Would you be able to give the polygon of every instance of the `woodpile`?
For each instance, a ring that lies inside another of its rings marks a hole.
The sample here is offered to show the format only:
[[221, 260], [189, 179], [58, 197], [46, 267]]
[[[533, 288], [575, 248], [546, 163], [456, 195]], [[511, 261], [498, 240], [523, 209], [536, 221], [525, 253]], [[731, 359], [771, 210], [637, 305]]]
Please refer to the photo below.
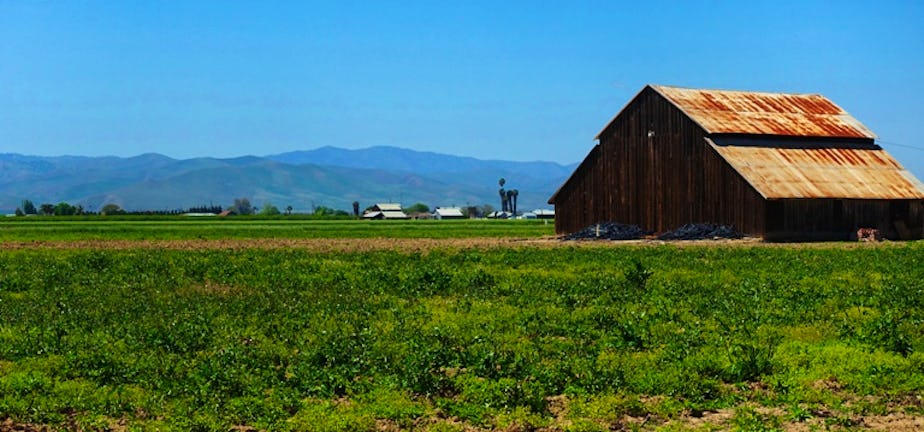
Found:
[[648, 233], [636, 225], [629, 225], [612, 222], [602, 222], [588, 226], [579, 231], [562, 237], [563, 240], [630, 240], [644, 238]]
[[660, 240], [692, 240], [715, 239], [739, 239], [744, 236], [732, 226], [706, 223], [698, 224], [687, 224], [675, 230], [663, 233], [657, 237]]

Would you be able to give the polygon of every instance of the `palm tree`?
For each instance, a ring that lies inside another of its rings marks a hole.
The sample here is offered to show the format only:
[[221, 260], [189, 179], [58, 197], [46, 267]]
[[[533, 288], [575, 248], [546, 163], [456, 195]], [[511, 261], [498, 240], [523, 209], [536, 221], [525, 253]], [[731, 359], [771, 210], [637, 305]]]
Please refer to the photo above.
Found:
[[518, 193], [519, 193], [517, 189], [513, 189], [511, 190], [512, 202], [512, 212], [516, 217], [517, 211], [517, 201]]
[[507, 195], [505, 190], [502, 186], [498, 192], [500, 196], [501, 201], [502, 211], [506, 212], [507, 210], [508, 204]]

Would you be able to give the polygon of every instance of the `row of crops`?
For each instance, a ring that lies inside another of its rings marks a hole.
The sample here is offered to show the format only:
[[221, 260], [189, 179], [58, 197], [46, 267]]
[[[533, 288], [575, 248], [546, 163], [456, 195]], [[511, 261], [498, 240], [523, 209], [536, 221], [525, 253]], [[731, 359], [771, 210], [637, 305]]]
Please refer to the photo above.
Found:
[[403, 220], [373, 221], [348, 218], [332, 219], [314, 219], [284, 216], [270, 217], [191, 218], [187, 217], [138, 217], [132, 216], [110, 217], [88, 216], [84, 217], [40, 217], [6, 218], [0, 221], [0, 241], [28, 242], [33, 241], [138, 240], [215, 239], [290, 239], [373, 238], [377, 237], [400, 238], [431, 238], [435, 239], [481, 237], [534, 237], [554, 235], [554, 222], [547, 220]]
[[243, 426], [268, 430], [450, 430], [493, 429], [606, 430], [632, 424], [640, 428], [662, 426], [691, 413], [738, 407], [732, 424], [806, 422], [823, 415], [828, 423], [897, 411], [921, 414], [920, 396], [924, 388], [924, 243], [866, 248], [678, 247], [436, 249], [427, 253], [371, 252], [317, 254], [309, 250], [0, 250], [0, 420], [65, 427], [104, 428], [119, 424], [160, 430], [223, 430]]

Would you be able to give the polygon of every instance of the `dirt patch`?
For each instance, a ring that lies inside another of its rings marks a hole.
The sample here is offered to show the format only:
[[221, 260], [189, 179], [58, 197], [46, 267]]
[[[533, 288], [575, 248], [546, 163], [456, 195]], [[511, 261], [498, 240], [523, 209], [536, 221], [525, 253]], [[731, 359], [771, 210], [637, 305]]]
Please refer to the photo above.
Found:
[[[828, 410], [816, 411], [812, 417], [801, 420], [788, 419], [785, 411], [781, 408], [757, 406], [747, 404], [737, 407], [686, 413], [668, 420], [648, 416], [641, 418], [626, 416], [616, 423], [602, 426], [614, 430], [636, 430], [651, 431], [665, 428], [673, 430], [737, 430], [743, 428], [738, 422], [739, 410], [749, 410], [764, 419], [764, 425], [788, 432], [805, 432], [821, 430], [834, 430], [912, 432], [924, 430], [924, 416], [898, 412], [881, 415], [847, 417], [834, 415]], [[566, 430], [573, 426], [571, 421], [565, 418], [567, 413], [567, 400], [563, 398], [550, 398], [550, 407], [554, 418], [552, 426], [540, 428], [525, 428], [515, 424], [502, 429], [495, 429], [473, 426], [452, 418], [444, 418], [439, 415], [419, 417], [415, 422], [415, 429], [426, 430], [442, 425], [452, 430], [472, 432], [502, 431], [507, 432], [531, 430], [546, 432], [558, 432]], [[54, 427], [47, 425], [16, 423], [8, 419], [0, 423], [0, 432], [51, 432], [57, 430], [80, 430], [75, 423]], [[394, 432], [403, 430], [397, 423], [387, 420], [376, 420], [375, 431]], [[232, 432], [257, 432], [253, 427], [240, 425], [231, 427]], [[114, 431], [128, 430], [124, 420], [111, 426]]]
[[49, 432], [53, 430], [49, 426], [29, 424], [15, 423], [10, 419], [6, 419], [0, 423], [0, 432]]
[[389, 250], [408, 252], [425, 252], [436, 249], [509, 248], [525, 247], [536, 248], [556, 248], [560, 247], [585, 248], [642, 247], [669, 245], [679, 247], [737, 247], [860, 248], [902, 246], [906, 242], [886, 242], [868, 243], [846, 242], [812, 243], [768, 243], [759, 238], [703, 240], [659, 240], [654, 238], [614, 241], [587, 240], [565, 241], [552, 236], [533, 238], [449, 238], [443, 239], [421, 238], [383, 238], [313, 239], [198, 239], [172, 240], [100, 240], [0, 242], [0, 250], [43, 249], [87, 249], [110, 250], [133, 249], [202, 250], [282, 249], [307, 249], [319, 252], [359, 252]]
[[924, 431], [924, 416], [914, 416], [903, 413], [894, 413], [882, 416], [868, 416], [862, 418], [862, 426], [874, 430], [906, 432], [915, 431]]

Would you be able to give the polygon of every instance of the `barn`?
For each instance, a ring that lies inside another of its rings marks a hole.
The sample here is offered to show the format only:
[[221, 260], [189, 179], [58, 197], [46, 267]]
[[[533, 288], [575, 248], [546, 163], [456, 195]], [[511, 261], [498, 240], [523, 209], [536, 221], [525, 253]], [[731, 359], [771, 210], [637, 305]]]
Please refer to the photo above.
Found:
[[391, 219], [409, 219], [409, 215], [405, 214], [398, 203], [378, 203], [366, 211], [363, 216], [364, 219], [374, 220]]
[[557, 233], [571, 233], [598, 222], [611, 221], [638, 225], [647, 230], [665, 232], [690, 223], [715, 223], [734, 226], [741, 232], [771, 240], [826, 240], [849, 239], [860, 228], [877, 228], [888, 239], [920, 239], [924, 233], [924, 185], [876, 143], [874, 133], [823, 95], [710, 90], [647, 85], [596, 135], [597, 145], [548, 201], [555, 206]]

